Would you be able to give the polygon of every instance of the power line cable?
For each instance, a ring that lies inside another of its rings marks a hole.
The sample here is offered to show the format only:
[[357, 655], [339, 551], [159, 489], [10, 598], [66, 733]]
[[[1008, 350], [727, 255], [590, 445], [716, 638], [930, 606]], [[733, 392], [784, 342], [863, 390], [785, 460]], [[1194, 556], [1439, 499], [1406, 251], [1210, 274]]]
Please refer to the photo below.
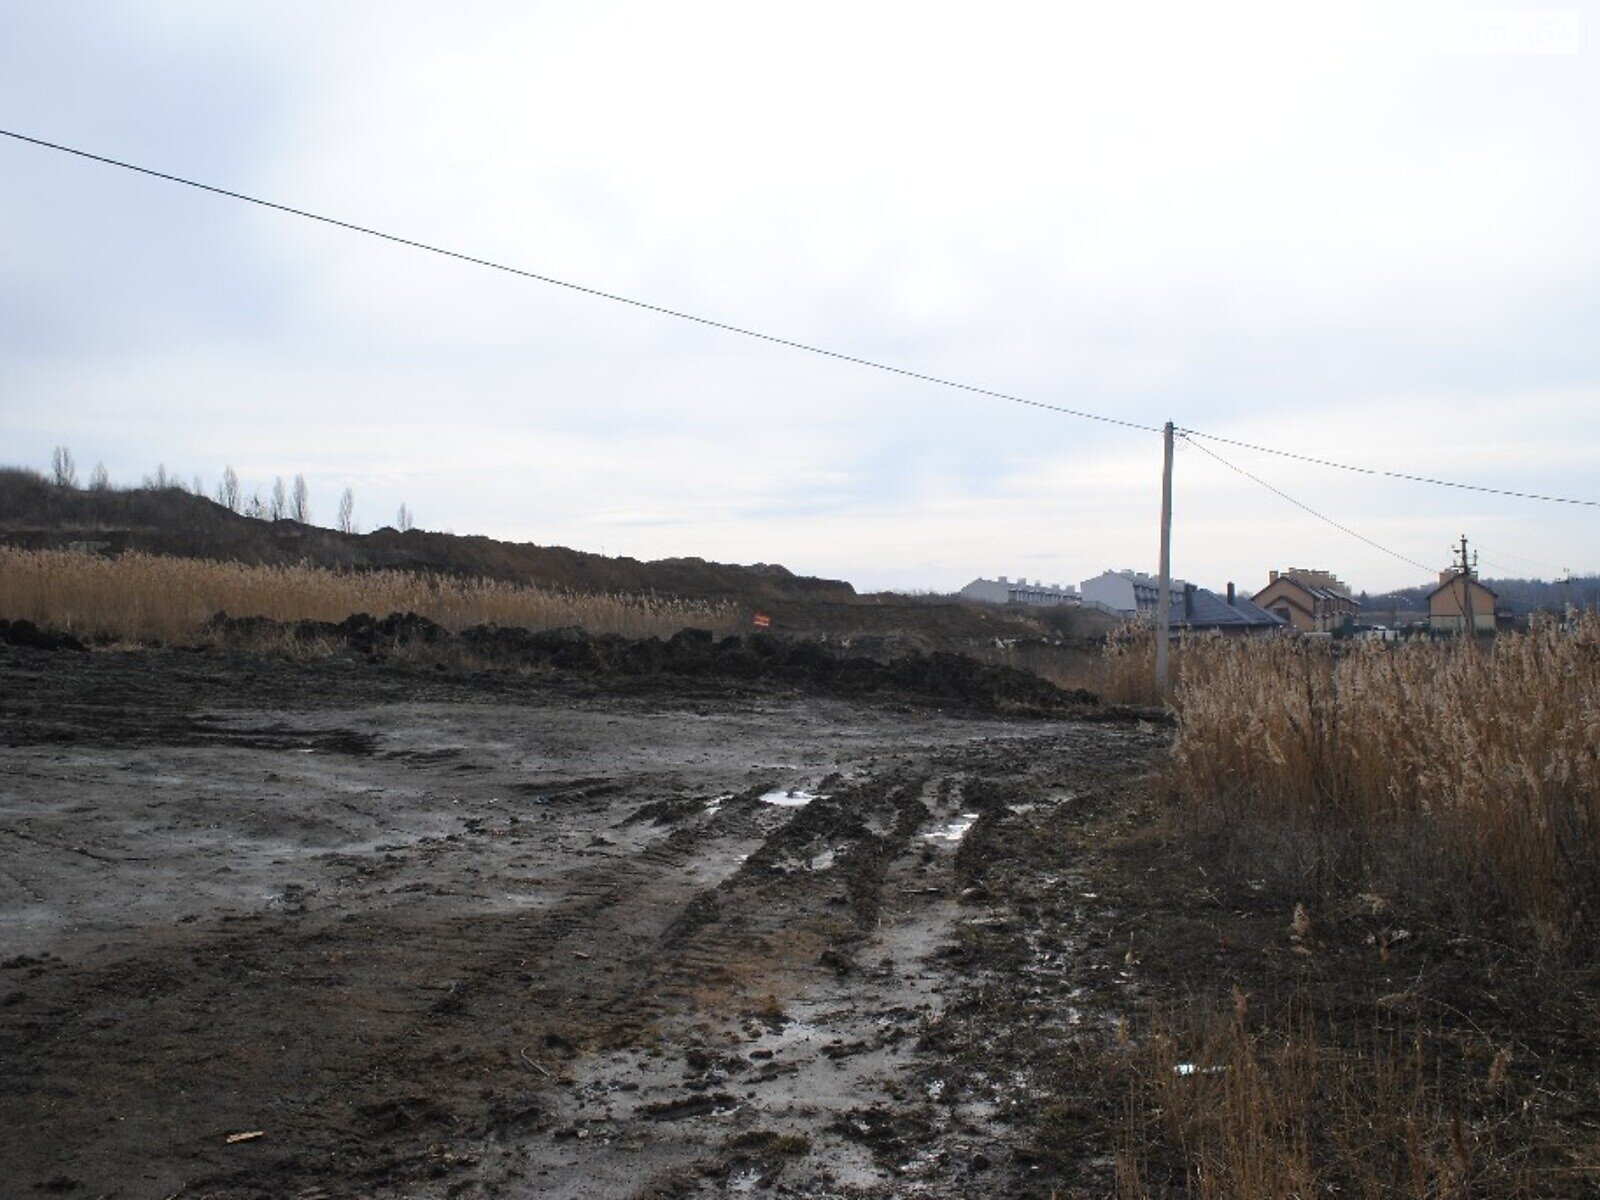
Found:
[[[1518, 554], [1504, 550], [1486, 546], [1478, 541], [1477, 546], [1481, 551], [1498, 559], [1509, 559], [1524, 565], [1554, 572], [1559, 575], [1565, 569], [1541, 560], [1534, 560]], [[1496, 568], [1504, 570], [1508, 568], [1503, 567]]]
[[1505, 489], [1377, 468], [1359, 466], [1190, 429], [1180, 429], [1181, 433], [1188, 437], [1199, 437], [1215, 442], [1307, 463], [1364, 475], [1385, 477], [1417, 483], [1500, 496], [1553, 503], [1600, 508], [1600, 501]]
[[937, 385], [1091, 421], [1158, 434], [1163, 431], [1160, 427], [1049, 403], [920, 372], [752, 329], [591, 287], [306, 210], [0, 128], [1, 136], [145, 175], [478, 266], [485, 267], [628, 306], [777, 345]]
[[[1190, 442], [1197, 449], [1229, 469], [1252, 481], [1315, 518], [1329, 525], [1379, 551], [1428, 573], [1432, 573], [1436, 568], [1428, 566], [1383, 545], [1320, 512], [1279, 488], [1229, 461], [1198, 442]], [[1188, 432], [1183, 437], [1188, 441]]]
[[[419, 250], [776, 345], [949, 388], [1082, 419], [1145, 432], [1162, 433], [1161, 427], [1084, 410], [1070, 408], [900, 367], [602, 290], [395, 234], [6, 129], [0, 128], [0, 134], [13, 140], [204, 191]], [[1414, 474], [1360, 466], [1185, 428], [1181, 434], [1338, 470], [1512, 498], [1599, 508], [1600, 501], [1505, 489]]]

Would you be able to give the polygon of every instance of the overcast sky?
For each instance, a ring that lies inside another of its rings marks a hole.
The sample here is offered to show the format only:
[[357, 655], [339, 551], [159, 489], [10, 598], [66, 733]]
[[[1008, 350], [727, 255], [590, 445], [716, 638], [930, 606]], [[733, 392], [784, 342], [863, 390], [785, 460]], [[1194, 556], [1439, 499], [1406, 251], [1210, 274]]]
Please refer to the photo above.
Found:
[[[943, 378], [1149, 426], [1178, 426], [1379, 469], [1600, 501], [1600, 84], [1592, 9], [1392, 3], [1134, 4], [256, 3], [12, 3], [0, 8], [0, 126], [579, 283]], [[952, 589], [981, 574], [1077, 581], [1110, 567], [1156, 568], [1160, 435], [1073, 418], [831, 361], [419, 252], [0, 138], [0, 462], [46, 468], [54, 445], [130, 484], [163, 465], [210, 488], [230, 463], [250, 491], [303, 472], [322, 524], [350, 486], [362, 529], [390, 522], [403, 501], [422, 527], [638, 556], [774, 562], [870, 588]], [[1211, 442], [1207, 448], [1375, 544], [1352, 538], [1181, 442], [1176, 465], [1174, 572], [1208, 586], [1264, 587], [1270, 567], [1320, 566], [1369, 591], [1424, 581], [1465, 532], [1487, 576], [1600, 571], [1600, 509], [1480, 495], [1335, 471]]]

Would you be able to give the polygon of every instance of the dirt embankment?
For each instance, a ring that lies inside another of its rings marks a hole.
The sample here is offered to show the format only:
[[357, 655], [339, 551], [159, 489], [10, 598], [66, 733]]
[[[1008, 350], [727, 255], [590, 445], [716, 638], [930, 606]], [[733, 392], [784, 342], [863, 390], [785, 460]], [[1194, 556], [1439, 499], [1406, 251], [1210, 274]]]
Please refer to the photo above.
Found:
[[590, 593], [650, 593], [700, 599], [727, 599], [754, 604], [798, 600], [851, 601], [856, 595], [849, 583], [797, 575], [780, 566], [719, 564], [692, 557], [648, 561], [599, 555], [571, 549], [425, 531], [384, 528], [368, 534], [349, 534], [285, 519], [274, 521], [248, 518], [206, 498], [177, 489], [83, 490], [58, 487], [25, 470], [0, 469], [0, 543], [31, 549], [78, 547], [109, 555], [129, 551], [265, 565], [309, 565], [358, 570], [391, 569], [500, 580]]
[[667, 639], [594, 636], [579, 628], [536, 631], [510, 627], [474, 626], [455, 635], [428, 619], [410, 613], [377, 618], [361, 613], [336, 623], [307, 621], [285, 624], [262, 618], [231, 618], [219, 614], [207, 626], [207, 633], [235, 642], [337, 647], [371, 658], [422, 651], [443, 663], [570, 672], [578, 675], [635, 680], [665, 677], [804, 687], [844, 696], [888, 696], [976, 711], [1091, 716], [1119, 715], [1086, 690], [1062, 690], [1032, 674], [947, 652], [911, 652], [878, 657], [871, 652], [899, 647], [869, 642], [854, 648], [764, 634], [718, 638], [703, 630], [684, 630]]
[[1113, 623], [1101, 613], [1076, 609], [1036, 610], [965, 603], [946, 597], [911, 597], [893, 594], [858, 595], [847, 582], [796, 575], [782, 566], [721, 564], [690, 557], [644, 562], [555, 547], [413, 530], [381, 529], [369, 534], [346, 534], [289, 520], [269, 521], [244, 517], [211, 500], [176, 489], [86, 490], [58, 487], [29, 472], [0, 468], [0, 544], [27, 549], [74, 549], [108, 556], [134, 552], [258, 565], [307, 565], [355, 572], [388, 569], [464, 579], [486, 579], [584, 593], [644, 595], [700, 601], [726, 601], [766, 612], [775, 631], [841, 640], [878, 638], [905, 650], [966, 650], [1023, 640], [1078, 643], [1100, 639]]

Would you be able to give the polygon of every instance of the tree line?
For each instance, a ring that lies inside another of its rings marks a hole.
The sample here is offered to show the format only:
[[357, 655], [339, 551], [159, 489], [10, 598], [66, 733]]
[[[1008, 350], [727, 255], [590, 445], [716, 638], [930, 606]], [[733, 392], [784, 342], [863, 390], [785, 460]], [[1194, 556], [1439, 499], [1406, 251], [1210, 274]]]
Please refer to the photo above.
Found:
[[[1579, 610], [1600, 609], [1600, 575], [1583, 575], [1553, 580], [1534, 578], [1481, 578], [1480, 582], [1496, 594], [1497, 606], [1521, 617], [1537, 612], [1562, 612], [1569, 606]], [[1357, 598], [1364, 613], [1375, 615], [1396, 612], [1426, 612], [1429, 597], [1438, 585], [1427, 584], [1380, 594], [1359, 593]]]
[[[247, 498], [233, 466], [227, 464], [212, 496], [208, 497], [201, 477], [197, 473], [188, 484], [162, 462], [153, 473], [145, 476], [139, 486], [146, 490], [174, 490], [214, 499], [216, 503], [244, 517], [267, 521], [289, 520], [308, 525], [313, 524], [309, 486], [303, 474], [296, 473], [287, 486], [282, 476], [276, 477], [266, 497], [256, 488]], [[58, 487], [77, 489], [80, 485], [77, 465], [69, 448], [59, 444], [52, 453], [50, 478]], [[341, 494], [335, 528], [344, 533], [357, 533], [353, 490], [347, 486]], [[88, 477], [87, 486], [90, 491], [107, 491], [113, 486], [104, 463], [98, 461]], [[414, 515], [403, 501], [397, 511], [395, 527], [403, 532], [415, 527]]]

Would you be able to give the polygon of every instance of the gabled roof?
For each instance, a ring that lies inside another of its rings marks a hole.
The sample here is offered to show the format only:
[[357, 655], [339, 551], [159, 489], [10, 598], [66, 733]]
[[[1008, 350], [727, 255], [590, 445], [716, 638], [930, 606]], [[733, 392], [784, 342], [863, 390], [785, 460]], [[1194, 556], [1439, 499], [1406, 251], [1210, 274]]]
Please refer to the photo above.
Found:
[[1249, 598], [1236, 595], [1232, 607], [1258, 624], [1265, 624], [1284, 625], [1284, 621], [1276, 615], [1256, 604]]
[[1357, 604], [1354, 598], [1348, 594], [1331, 588], [1308, 584], [1292, 576], [1280, 574], [1277, 578], [1270, 581], [1267, 586], [1254, 594], [1259, 597], [1272, 588], [1274, 584], [1289, 584], [1310, 597], [1327, 602], [1340, 602], [1348, 604]]
[[1285, 622], [1250, 601], [1237, 597], [1232, 605], [1214, 592], [1191, 585], [1183, 593], [1183, 612], [1173, 612], [1172, 624], [1183, 624], [1193, 628], [1234, 628], [1281, 627]]
[[[1429, 599], [1441, 592], [1451, 587], [1463, 577], [1458, 572], [1455, 576], [1439, 585], [1428, 594]], [[1493, 596], [1499, 595], [1494, 590], [1489, 588], [1475, 577], [1469, 577], [1472, 584]]]

